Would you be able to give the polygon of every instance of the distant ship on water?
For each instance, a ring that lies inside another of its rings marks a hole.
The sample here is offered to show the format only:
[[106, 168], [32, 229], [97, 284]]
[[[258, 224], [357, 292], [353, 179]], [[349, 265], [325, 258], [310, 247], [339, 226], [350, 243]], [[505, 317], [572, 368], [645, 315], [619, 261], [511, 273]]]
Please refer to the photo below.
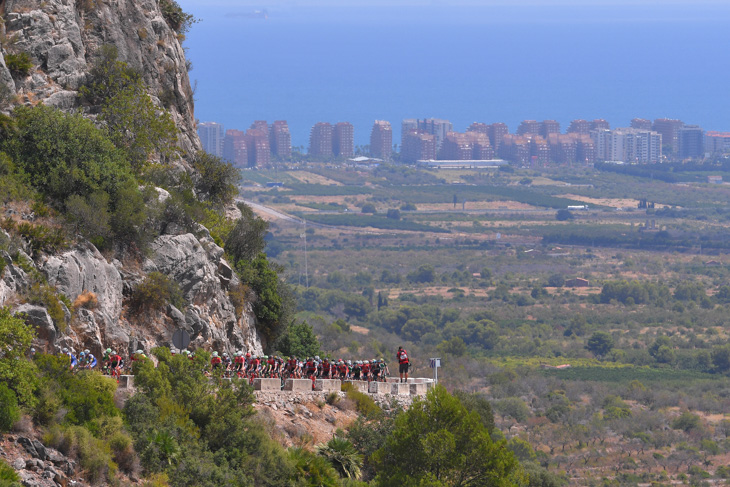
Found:
[[268, 11], [265, 9], [261, 10], [255, 10], [245, 13], [239, 15], [240, 17], [252, 19], [268, 19]]

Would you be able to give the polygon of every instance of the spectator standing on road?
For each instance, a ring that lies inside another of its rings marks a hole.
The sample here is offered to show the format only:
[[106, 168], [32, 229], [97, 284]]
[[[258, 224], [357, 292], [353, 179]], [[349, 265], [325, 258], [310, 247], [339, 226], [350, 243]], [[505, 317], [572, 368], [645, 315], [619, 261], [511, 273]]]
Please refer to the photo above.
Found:
[[407, 352], [403, 347], [399, 347], [396, 357], [399, 364], [400, 382], [407, 382], [409, 365], [410, 365], [409, 358]]

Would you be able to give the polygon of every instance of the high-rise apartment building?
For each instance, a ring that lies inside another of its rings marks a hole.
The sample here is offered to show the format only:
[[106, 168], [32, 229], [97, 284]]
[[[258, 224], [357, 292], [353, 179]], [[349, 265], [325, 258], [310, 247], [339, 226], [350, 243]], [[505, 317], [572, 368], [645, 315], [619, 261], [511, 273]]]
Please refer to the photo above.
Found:
[[204, 151], [218, 157], [223, 157], [224, 143], [225, 134], [223, 125], [215, 122], [203, 122], [198, 125], [198, 133]]
[[517, 129], [516, 135], [540, 135], [541, 128], [541, 124], [535, 120], [525, 120], [520, 123]]
[[489, 127], [487, 124], [478, 122], [474, 122], [467, 128], [467, 132], [475, 132], [484, 134], [488, 135], [489, 131]]
[[521, 164], [528, 164], [531, 157], [531, 142], [530, 137], [506, 134], [502, 138], [499, 150], [500, 157], [509, 161]]
[[586, 120], [580, 119], [576, 119], [571, 122], [567, 130], [567, 134], [568, 133], [589, 134], [591, 129], [591, 123]]
[[269, 132], [269, 142], [271, 153], [280, 159], [287, 160], [291, 157], [292, 152], [291, 145], [291, 136], [287, 122], [283, 120], [277, 120], [271, 126]]
[[262, 133], [268, 137], [269, 135], [269, 126], [266, 120], [258, 120], [256, 121], [255, 121], [251, 124], [250, 129], [258, 130]]
[[679, 149], [679, 130], [685, 125], [681, 120], [671, 119], [655, 119], [652, 128], [656, 132], [662, 135], [663, 144], [669, 151], [669, 155], [673, 156], [678, 155]]
[[730, 132], [707, 131], [705, 135], [705, 151], [714, 154], [725, 154], [730, 153]]
[[331, 158], [333, 155], [333, 147], [332, 143], [333, 133], [333, 128], [331, 124], [326, 122], [319, 122], [312, 127], [310, 134], [309, 154], [315, 156], [325, 158]]
[[509, 134], [508, 126], [503, 123], [494, 123], [488, 126], [488, 134], [490, 141], [491, 145], [494, 150], [498, 152], [504, 137]]
[[270, 149], [268, 132], [260, 128], [252, 128], [247, 131], [245, 137], [248, 159], [248, 167], [260, 167], [267, 166], [270, 162]]
[[494, 158], [494, 152], [490, 144], [488, 136], [486, 134], [473, 131], [469, 131], [465, 133], [449, 132], [446, 136], [438, 153], [438, 158], [442, 160], [488, 160]]
[[373, 157], [381, 158], [386, 161], [390, 161], [392, 157], [393, 146], [392, 129], [390, 122], [384, 121], [376, 120], [371, 131], [370, 142], [370, 152]]
[[402, 145], [404, 144], [406, 135], [412, 130], [416, 129], [420, 132], [430, 134], [435, 136], [437, 151], [448, 133], [453, 131], [453, 125], [450, 121], [441, 119], [404, 119], [402, 123]]
[[630, 163], [657, 163], [661, 161], [662, 153], [662, 135], [656, 132], [629, 128], [618, 128], [613, 130], [596, 130], [591, 133], [594, 142], [596, 154], [596, 160], [603, 161], [620, 161]]
[[609, 122], [604, 119], [594, 119], [590, 124], [590, 129], [593, 130], [610, 130], [610, 126]]
[[223, 158], [236, 167], [243, 168], [249, 165], [247, 142], [243, 131], [232, 129], [226, 131], [224, 142]]
[[348, 122], [339, 122], [332, 128], [332, 152], [335, 157], [352, 157], [354, 154], [354, 128], [352, 124]]
[[550, 147], [550, 158], [552, 162], [564, 164], [583, 163], [591, 163], [595, 162], [595, 150], [594, 143], [589, 134], [582, 134], [573, 132], [565, 134], [552, 134], [548, 136], [548, 143]]
[[[541, 136], [531, 136], [529, 144], [530, 148], [530, 166], [545, 166], [549, 163], [550, 150], [549, 146], [545, 138]], [[555, 136], [560, 134], [551, 134]]]
[[558, 121], [552, 120], [546, 120], [540, 123], [539, 135], [546, 138], [551, 134], [560, 134], [560, 125]]
[[407, 163], [414, 163], [420, 160], [432, 160], [436, 159], [437, 152], [436, 141], [436, 136], [432, 134], [423, 132], [417, 129], [413, 129], [404, 134], [401, 155], [402, 160]]
[[652, 131], [652, 124], [651, 120], [638, 118], [631, 119], [631, 128], [642, 130], [647, 130]]
[[696, 125], [685, 125], [678, 131], [678, 144], [679, 156], [681, 159], [694, 158], [699, 158], [703, 157], [705, 152], [704, 143], [704, 132], [702, 128]]

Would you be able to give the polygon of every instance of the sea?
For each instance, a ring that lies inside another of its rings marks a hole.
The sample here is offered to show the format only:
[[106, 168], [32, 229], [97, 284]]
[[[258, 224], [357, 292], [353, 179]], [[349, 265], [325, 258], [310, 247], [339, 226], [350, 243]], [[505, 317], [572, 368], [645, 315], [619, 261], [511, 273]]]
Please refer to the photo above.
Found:
[[616, 0], [479, 2], [413, 1], [318, 2], [275, 0], [258, 5], [245, 1], [178, 0], [183, 8], [198, 18], [183, 43], [194, 69], [189, 73], [195, 87], [196, 119], [222, 123], [226, 129], [247, 129], [254, 120], [288, 120], [294, 146], [306, 148], [311, 127], [318, 121], [353, 123], [356, 145], [367, 145], [374, 120], [389, 120], [393, 126], [393, 143], [399, 143], [401, 121], [406, 118], [439, 118], [451, 120], [456, 131], [463, 131], [473, 122], [505, 122], [513, 132], [523, 119], [557, 119], [564, 131], [573, 119], [605, 118], [614, 127], [628, 126], [632, 118], [676, 118], [709, 130], [730, 131], [730, 1]]

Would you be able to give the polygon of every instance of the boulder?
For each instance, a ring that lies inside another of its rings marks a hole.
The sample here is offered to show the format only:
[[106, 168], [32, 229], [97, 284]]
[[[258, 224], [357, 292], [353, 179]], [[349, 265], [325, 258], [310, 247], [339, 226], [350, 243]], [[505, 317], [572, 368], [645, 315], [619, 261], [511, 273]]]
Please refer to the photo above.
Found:
[[34, 458], [38, 458], [38, 453], [35, 448], [32, 441], [28, 438], [22, 436], [17, 438], [17, 443], [21, 445], [26, 451], [29, 454]]
[[56, 343], [57, 331], [52, 319], [45, 308], [35, 305], [27, 304], [23, 304], [13, 309], [14, 314], [18, 315], [22, 314], [27, 323], [35, 327], [38, 337], [47, 343], [51, 351]]

